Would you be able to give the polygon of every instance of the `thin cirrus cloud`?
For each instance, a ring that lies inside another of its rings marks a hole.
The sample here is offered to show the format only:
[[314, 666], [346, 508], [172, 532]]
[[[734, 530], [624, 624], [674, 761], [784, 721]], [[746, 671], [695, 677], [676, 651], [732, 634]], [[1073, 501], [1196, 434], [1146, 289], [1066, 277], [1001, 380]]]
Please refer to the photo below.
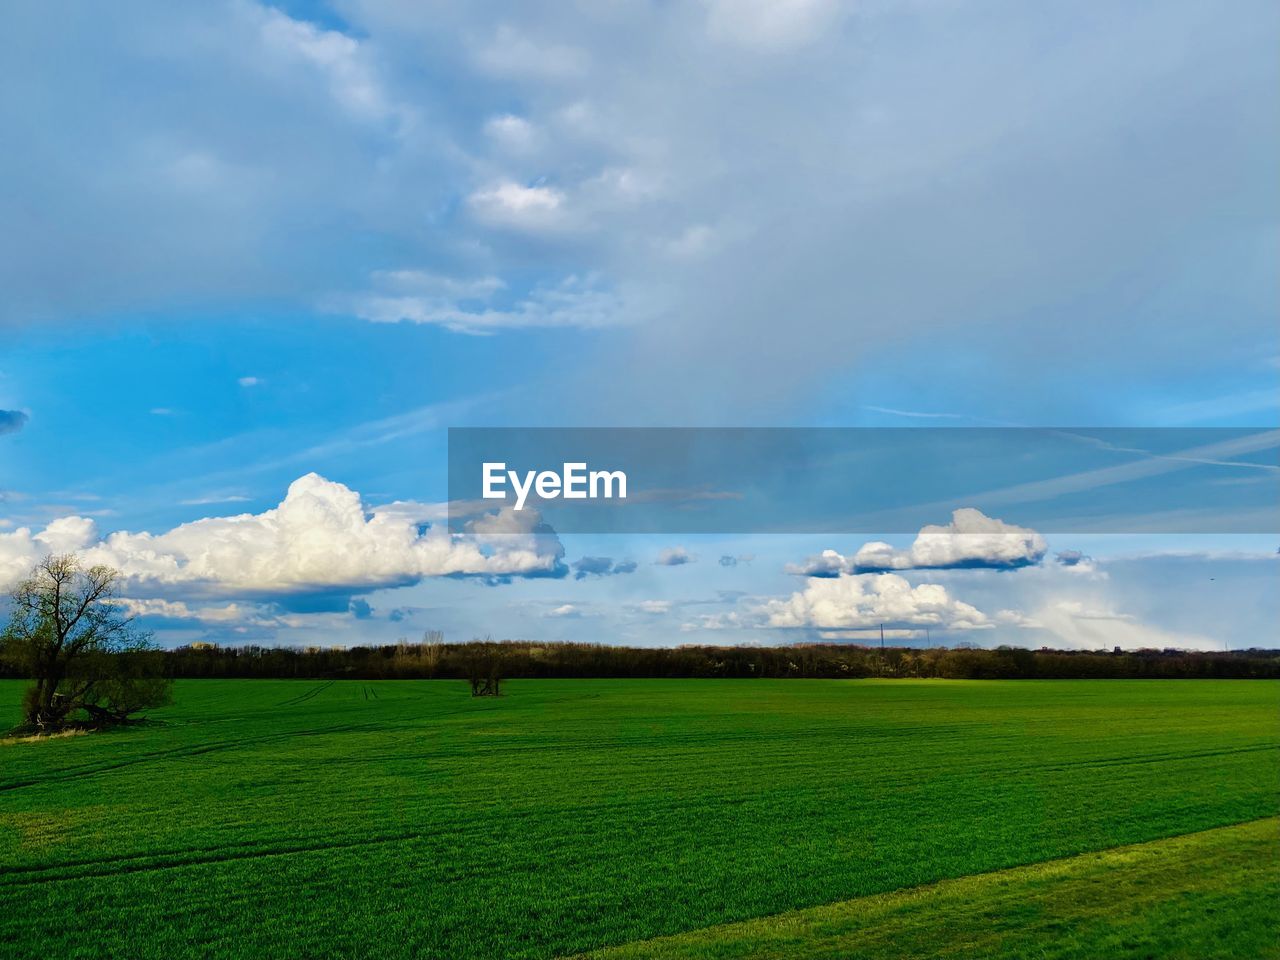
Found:
[[623, 301], [596, 276], [569, 275], [553, 282], [538, 283], [523, 296], [500, 298], [507, 285], [495, 276], [468, 280], [452, 280], [412, 270], [375, 272], [371, 291], [329, 298], [326, 302], [332, 312], [348, 312], [375, 323], [408, 323], [437, 325], [462, 334], [490, 334], [509, 329], [542, 328], [603, 328], [632, 322]]
[[869, 541], [850, 557], [829, 549], [800, 563], [788, 566], [788, 573], [815, 578], [832, 578], [850, 574], [912, 570], [984, 569], [1009, 570], [1039, 564], [1047, 552], [1046, 542], [1038, 532], [989, 517], [973, 507], [954, 510], [950, 524], [924, 526], [910, 547], [901, 551], [882, 541]]

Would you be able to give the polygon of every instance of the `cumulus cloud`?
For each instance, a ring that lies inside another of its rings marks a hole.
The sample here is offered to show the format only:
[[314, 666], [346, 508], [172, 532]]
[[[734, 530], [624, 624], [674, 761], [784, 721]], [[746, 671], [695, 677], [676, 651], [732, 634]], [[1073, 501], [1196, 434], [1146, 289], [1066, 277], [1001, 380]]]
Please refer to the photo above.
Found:
[[683, 546], [676, 546], [662, 550], [654, 563], [655, 565], [664, 566], [679, 566], [688, 564], [696, 561], [696, 556], [692, 554]]
[[953, 512], [951, 524], [943, 525], [928, 525], [922, 528], [909, 549], [899, 550], [882, 541], [870, 541], [850, 557], [830, 549], [787, 568], [790, 573], [812, 577], [835, 577], [846, 574], [910, 570], [981, 569], [1009, 570], [1040, 563], [1048, 549], [1043, 537], [1033, 530], [988, 517], [975, 508], [963, 508]]
[[123, 598], [114, 602], [128, 615], [153, 621], [192, 622], [199, 624], [234, 624], [257, 627], [274, 627], [284, 625], [281, 617], [272, 613], [269, 605], [236, 603], [218, 604], [190, 604], [184, 601], [155, 598]]
[[13, 410], [0, 410], [0, 435], [18, 432], [25, 426], [29, 419], [27, 414], [21, 411]]
[[575, 580], [581, 580], [592, 576], [601, 577], [634, 573], [639, 565], [633, 560], [614, 561], [612, 557], [595, 557], [585, 556], [571, 564]]
[[755, 558], [755, 554], [744, 554], [740, 555], [722, 555], [719, 559], [719, 564], [723, 567], [735, 567], [741, 564], [750, 564]]
[[765, 627], [784, 628], [850, 629], [877, 627], [881, 624], [894, 627], [933, 627], [954, 630], [986, 629], [992, 625], [992, 620], [978, 609], [951, 596], [945, 587], [937, 584], [912, 585], [904, 578], [895, 574], [870, 574], [866, 575], [844, 575], [831, 579], [816, 579], [788, 598], [769, 600], [750, 609], [749, 613]]
[[44, 553], [77, 551], [90, 563], [107, 563], [123, 571], [130, 595], [149, 596], [180, 586], [213, 594], [284, 594], [337, 589], [375, 588], [409, 584], [428, 577], [450, 576], [495, 579], [564, 575], [563, 549], [557, 537], [546, 530], [536, 512], [506, 509], [472, 520], [462, 535], [423, 521], [438, 514], [439, 506], [401, 502], [367, 508], [356, 491], [312, 473], [293, 481], [279, 506], [261, 513], [200, 519], [158, 534], [117, 531], [99, 540], [93, 521], [82, 517], [60, 517], [38, 533], [22, 527], [0, 536], [0, 577], [12, 584]]

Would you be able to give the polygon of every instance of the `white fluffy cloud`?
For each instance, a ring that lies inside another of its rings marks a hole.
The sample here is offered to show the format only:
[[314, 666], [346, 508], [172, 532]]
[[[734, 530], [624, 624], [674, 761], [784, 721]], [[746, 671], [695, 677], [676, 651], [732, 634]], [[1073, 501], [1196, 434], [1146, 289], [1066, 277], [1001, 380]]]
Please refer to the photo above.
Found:
[[490, 578], [561, 575], [563, 550], [555, 535], [534, 531], [540, 521], [535, 513], [510, 511], [477, 519], [462, 536], [422, 521], [439, 513], [438, 507], [402, 502], [367, 509], [357, 492], [313, 473], [295, 480], [280, 506], [260, 513], [200, 519], [159, 534], [118, 531], [99, 540], [93, 521], [78, 517], [58, 518], [37, 534], [25, 527], [0, 535], [0, 577], [9, 585], [23, 575], [40, 556], [50, 552], [78, 551], [88, 563], [107, 563], [123, 571], [131, 597], [155, 595], [175, 585], [223, 595], [289, 593], [329, 589], [367, 589], [404, 584], [435, 576], [472, 576]]
[[969, 568], [1014, 569], [1039, 563], [1045, 556], [1047, 546], [1042, 536], [1036, 531], [991, 518], [973, 507], [953, 511], [951, 524], [943, 525], [928, 525], [922, 528], [909, 550], [899, 550], [882, 541], [872, 541], [865, 544], [852, 556], [846, 556], [834, 550], [827, 550], [788, 568], [788, 572], [811, 577], [833, 577], [837, 575], [902, 570], [936, 570]]
[[769, 600], [751, 609], [749, 614], [766, 627], [841, 630], [886, 626], [963, 630], [982, 629], [992, 626], [992, 621], [978, 609], [951, 596], [945, 587], [937, 584], [912, 585], [903, 577], [893, 574], [845, 575], [832, 579], [816, 579], [788, 598]]

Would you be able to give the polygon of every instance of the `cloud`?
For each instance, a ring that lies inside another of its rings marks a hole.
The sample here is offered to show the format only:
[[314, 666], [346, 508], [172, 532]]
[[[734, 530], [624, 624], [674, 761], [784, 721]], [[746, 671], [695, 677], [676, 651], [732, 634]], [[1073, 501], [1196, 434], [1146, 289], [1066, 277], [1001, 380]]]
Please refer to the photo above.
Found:
[[544, 616], [548, 618], [560, 619], [567, 618], [580, 618], [582, 614], [579, 608], [572, 604], [562, 604], [547, 611]]
[[127, 614], [134, 617], [166, 621], [196, 621], [202, 623], [232, 623], [257, 626], [271, 626], [278, 624], [278, 619], [268, 613], [266, 605], [255, 604], [191, 605], [186, 602], [156, 598], [122, 598], [115, 602]]
[[[804, 408], [857, 365], [857, 404], [944, 403], [958, 389], [976, 414], [1020, 398], [1028, 415], [1078, 412], [1123, 370], [1127, 396], [1187, 372], [1211, 384], [1234, 374], [1240, 341], [1273, 358], [1274, 174], [1278, 127], [1260, 91], [1272, 87], [1276, 5], [1251, 0], [1232, 18], [1188, 0], [1144, 7], [1044, 9], [1003, 0], [994, 6], [841, 4], [819, 0], [709, 0], [701, 4], [613, 4], [601, 15], [511, 5], [500, 16], [477, 4], [348, 3], [341, 30], [244, 0], [227, 4], [110, 5], [86, 10], [74, 31], [35, 5], [6, 19], [6, 78], [15, 89], [39, 75], [42, 96], [6, 100], [0, 120], [27, 147], [0, 156], [0, 220], [22, 239], [0, 263], [6, 321], [77, 318], [206, 302], [314, 305], [337, 292], [359, 290], [387, 256], [450, 275], [495, 274], [523, 292], [567, 276], [594, 276], [629, 303], [643, 288], [648, 322], [627, 327], [624, 343], [581, 365], [565, 389], [597, 397], [602, 422], [642, 408], [657, 422], [734, 408], [739, 422]], [[444, 319], [434, 305], [372, 303], [352, 314], [478, 330], [482, 322]], [[1026, 369], [1045, 356], [1079, 360], [1044, 374], [1080, 388], [1025, 393]], [[1234, 325], [1230, 344], [1199, 317], [1226, 289]], [[485, 330], [528, 326], [531, 316], [504, 303]], [[621, 197], [638, 181], [661, 187], [641, 203]], [[1150, 177], [1150, 156], [1179, 156], [1164, 177]], [[530, 129], [542, 134], [533, 153], [513, 150]], [[82, 265], [56, 285], [46, 279], [67, 261]], [[1061, 42], [1045, 57], [1042, 36], [1051, 26]], [[956, 362], [913, 363], [926, 351]]]
[[537, 131], [529, 121], [521, 117], [510, 114], [502, 114], [491, 118], [484, 123], [484, 133], [508, 151], [523, 152], [532, 148], [537, 141]]
[[954, 630], [986, 629], [992, 625], [991, 619], [971, 605], [953, 598], [943, 586], [936, 584], [911, 585], [906, 579], [895, 574], [870, 574], [866, 575], [843, 575], [833, 579], [816, 579], [788, 598], [769, 600], [750, 609], [749, 613], [763, 626], [775, 628], [851, 629], [877, 627], [881, 624], [896, 627], [930, 627]]
[[735, 567], [741, 564], [750, 564], [755, 558], [755, 554], [743, 554], [738, 556], [730, 555], [722, 555], [719, 559], [720, 566], [725, 567]]
[[639, 602], [630, 606], [632, 609], [645, 614], [654, 616], [666, 614], [673, 608], [673, 602], [669, 600], [658, 600], [652, 599]]
[[683, 546], [676, 546], [662, 550], [653, 564], [663, 566], [679, 566], [688, 564], [696, 561], [696, 556], [692, 554]]
[[988, 517], [976, 509], [965, 508], [953, 511], [951, 523], [944, 526], [928, 525], [922, 528], [909, 550], [898, 550], [883, 541], [868, 541], [851, 557], [829, 549], [787, 569], [790, 573], [812, 577], [834, 577], [844, 574], [913, 570], [980, 569], [1009, 570], [1041, 563], [1048, 548], [1042, 536], [1033, 530]]
[[0, 410], [0, 435], [11, 433], [15, 433], [23, 429], [29, 419], [28, 415], [22, 411], [12, 410]]
[[106, 563], [123, 571], [130, 596], [156, 596], [176, 587], [222, 595], [299, 594], [407, 585], [429, 577], [477, 577], [494, 583], [514, 577], [562, 576], [567, 572], [559, 539], [544, 528], [535, 512], [506, 509], [472, 520], [465, 534], [451, 534], [441, 527], [424, 523], [424, 517], [439, 515], [439, 506], [402, 502], [367, 508], [356, 491], [312, 473], [293, 481], [280, 505], [262, 513], [200, 519], [158, 534], [120, 531], [99, 539], [92, 521], [82, 517], [60, 517], [37, 534], [25, 527], [0, 535], [0, 575], [6, 584], [15, 582], [44, 553], [76, 551], [89, 563]]
[[1066, 571], [1079, 576], [1097, 576], [1105, 579], [1106, 574], [1099, 572], [1098, 565], [1094, 558], [1078, 550], [1065, 550], [1057, 552], [1054, 556], [1055, 563]]
[[237, 384], [243, 388], [251, 388], [262, 384], [263, 380], [255, 376], [243, 376], [237, 379]]
[[480, 47], [474, 54], [475, 61], [485, 72], [506, 77], [563, 81], [578, 78], [585, 74], [589, 60], [584, 50], [560, 43], [540, 41], [512, 24], [501, 24], [491, 41]]
[[491, 224], [521, 229], [540, 229], [554, 226], [559, 222], [565, 200], [564, 192], [548, 186], [537, 184], [525, 186], [507, 179], [471, 193], [467, 202], [477, 217]]
[[1078, 649], [1110, 649], [1117, 646], [1127, 650], [1147, 648], [1164, 649], [1222, 650], [1223, 642], [1201, 635], [1167, 630], [1138, 621], [1135, 617], [1122, 613], [1108, 603], [1073, 599], [1061, 599], [1040, 608], [1018, 625], [1033, 629], [1041, 629], [1052, 635], [1055, 645]]
[[609, 557], [595, 557], [585, 556], [571, 564], [575, 580], [581, 580], [592, 576], [601, 577], [634, 573], [638, 565], [635, 560], [615, 561]]
[[250, 4], [244, 7], [257, 22], [266, 51], [282, 61], [293, 61], [315, 70], [326, 82], [335, 102], [356, 119], [379, 121], [396, 115], [401, 108], [391, 102], [377, 74], [377, 67], [365, 44], [341, 31], [323, 29], [312, 23], [291, 18], [278, 9]]
[[558, 282], [537, 284], [524, 296], [499, 305], [493, 300], [507, 285], [492, 277], [475, 281], [405, 284], [404, 275], [427, 276], [416, 270], [374, 274], [375, 288], [368, 293], [330, 299], [330, 310], [347, 311], [372, 322], [434, 324], [459, 333], [484, 334], [510, 329], [549, 327], [592, 328], [614, 326], [630, 321], [625, 306], [614, 293], [602, 287], [597, 277], [566, 276]]
[[714, 38], [760, 52], [786, 51], [810, 42], [824, 29], [829, 27], [843, 9], [838, 0], [706, 0], [708, 33]]
[[[428, 135], [416, 107], [423, 97], [387, 81], [394, 70], [371, 37], [324, 27], [252, 0], [181, 9], [151, 4], [110, 13], [86, 10], [86, 19], [73, 31], [37, 10], [6, 23], [5, 81], [40, 77], [43, 104], [7, 102], [0, 108], [0, 122], [23, 137], [28, 147], [0, 158], [0, 176], [25, 198], [21, 205], [0, 199], [0, 220], [26, 237], [0, 264], [0, 284], [6, 291], [0, 322], [26, 323], [149, 308], [272, 296], [299, 306], [310, 303], [343, 267], [360, 259], [341, 235], [397, 232], [392, 183], [417, 182], [416, 195], [443, 194], [430, 175], [449, 165], [449, 138], [435, 130], [437, 149], [419, 149]], [[35, 275], [70, 259], [86, 264], [73, 281], [53, 285]], [[418, 156], [412, 171], [394, 160], [407, 152]], [[50, 62], [75, 63], [75, 69], [49, 74]], [[92, 158], [76, 159], [77, 145], [92, 144]], [[96, 105], [83, 100], [86, 83], [95, 86]], [[57, 126], [40, 123], [40, 114], [63, 117]], [[309, 229], [297, 231], [298, 217], [305, 217]], [[160, 91], [183, 89], [177, 100]]]

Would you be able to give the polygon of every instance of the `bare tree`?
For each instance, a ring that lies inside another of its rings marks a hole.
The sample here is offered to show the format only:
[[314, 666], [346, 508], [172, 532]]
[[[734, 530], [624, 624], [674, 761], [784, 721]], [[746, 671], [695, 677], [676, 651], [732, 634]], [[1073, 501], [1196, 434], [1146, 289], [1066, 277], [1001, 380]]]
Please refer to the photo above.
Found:
[[132, 618], [124, 614], [114, 595], [119, 572], [102, 564], [85, 569], [74, 554], [47, 556], [12, 593], [10, 619], [0, 635], [0, 655], [35, 681], [22, 700], [25, 722], [40, 729], [63, 727], [83, 714], [94, 724], [116, 723], [143, 709], [167, 702], [170, 683], [161, 676], [161, 663], [148, 635], [133, 629]]

